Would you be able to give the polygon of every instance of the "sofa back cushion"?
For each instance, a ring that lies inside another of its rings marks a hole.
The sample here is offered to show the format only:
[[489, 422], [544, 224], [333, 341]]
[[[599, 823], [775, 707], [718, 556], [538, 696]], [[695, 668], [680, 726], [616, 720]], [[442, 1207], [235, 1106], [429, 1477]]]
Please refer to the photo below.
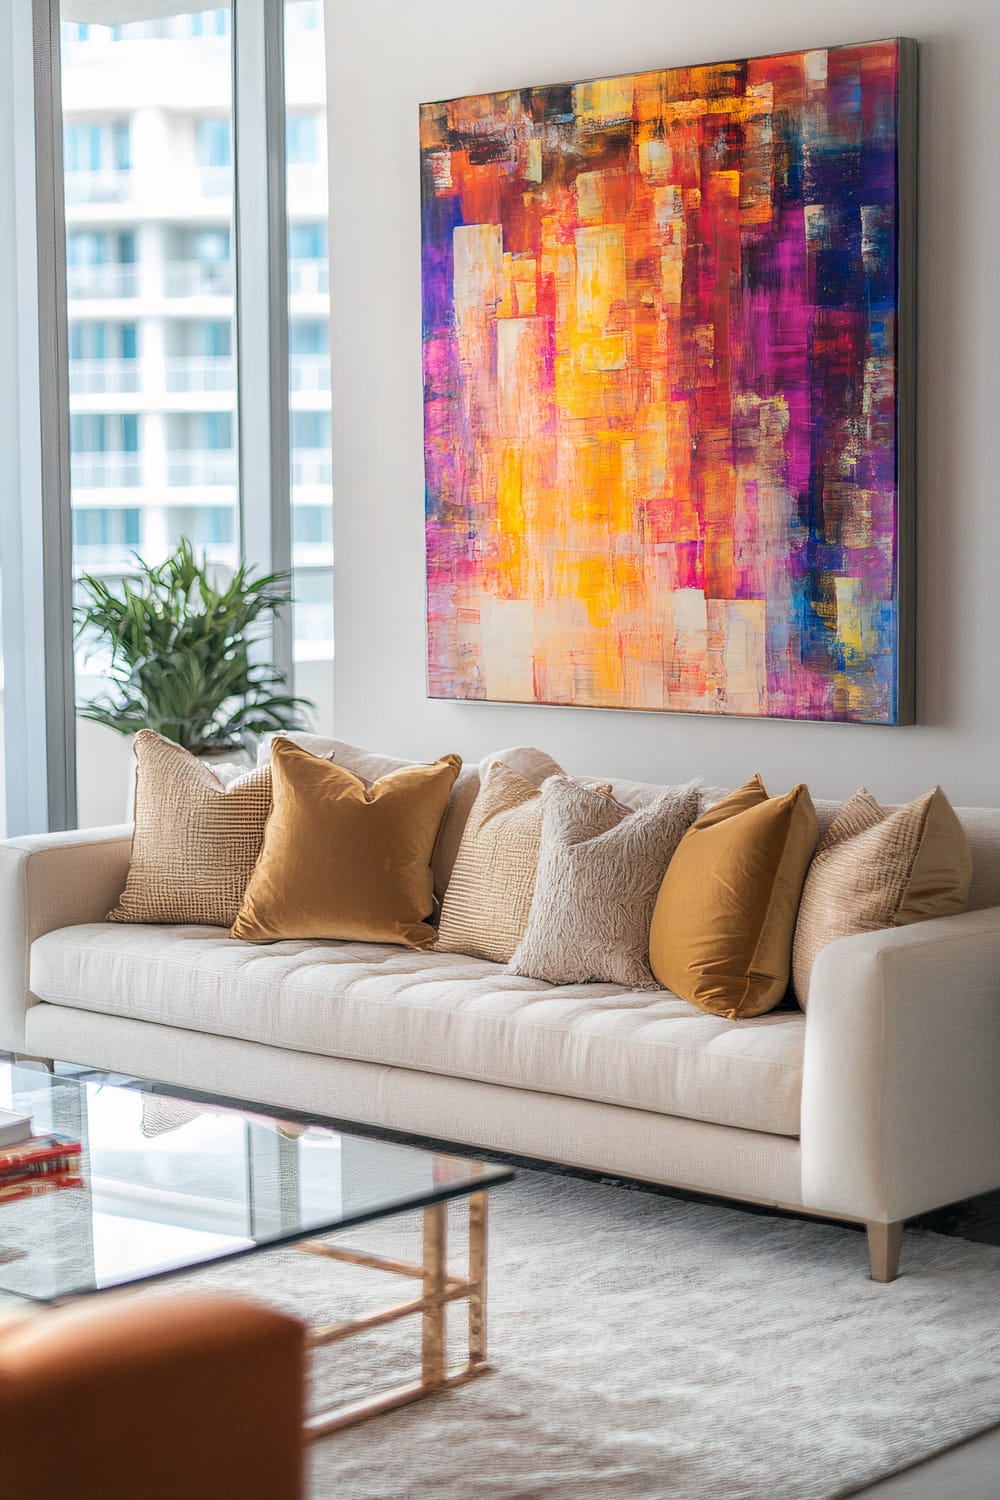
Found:
[[[653, 784], [618, 778], [600, 778], [592, 775], [584, 778], [594, 784], [605, 780], [610, 784], [611, 794], [617, 802], [630, 809], [634, 810], [647, 806], [664, 792], [670, 784]], [[698, 797], [698, 815], [702, 814], [723, 797], [729, 794], [730, 788], [708, 786], [698, 783], [696, 788]]]
[[972, 877], [969, 891], [968, 910], [973, 911], [1000, 906], [1000, 809], [981, 807], [956, 807], [955, 812], [968, 840], [972, 861]]
[[[974, 868], [967, 907], [971, 911], [1000, 906], [1000, 807], [955, 807], [955, 812], [968, 837]], [[462, 770], [453, 790], [432, 863], [437, 900], [442, 901], [459, 847], [465, 822], [479, 789], [481, 767], [467, 766]], [[414, 762], [360, 748], [343, 741], [297, 731], [287, 736], [319, 756], [332, 754], [339, 763], [370, 780], [391, 770]], [[646, 805], [664, 791], [664, 785], [603, 776], [590, 771], [587, 780], [610, 783], [613, 798], [632, 810]], [[813, 799], [821, 838], [844, 805], [843, 799]], [[731, 788], [706, 785], [699, 787], [699, 815], [728, 794]], [[519, 752], [504, 749], [491, 758], [503, 760], [524, 776], [528, 774], [512, 757]], [[269, 757], [269, 741], [262, 742], [258, 761], [264, 765]]]

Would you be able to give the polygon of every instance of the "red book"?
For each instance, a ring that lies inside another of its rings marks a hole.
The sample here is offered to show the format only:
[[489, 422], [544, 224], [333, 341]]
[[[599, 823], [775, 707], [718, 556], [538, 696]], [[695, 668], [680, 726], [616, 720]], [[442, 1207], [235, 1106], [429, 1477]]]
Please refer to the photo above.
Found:
[[84, 1179], [77, 1172], [54, 1172], [26, 1180], [0, 1185], [0, 1204], [34, 1196], [39, 1196], [58, 1189], [83, 1186]]
[[30, 1140], [0, 1152], [0, 1180], [11, 1173], [17, 1173], [36, 1163], [42, 1163], [63, 1157], [78, 1156], [82, 1149], [81, 1142], [59, 1135], [49, 1134], [34, 1137]]
[[79, 1152], [69, 1152], [43, 1161], [30, 1163], [17, 1170], [0, 1173], [0, 1188], [17, 1183], [37, 1180], [39, 1178], [63, 1172], [77, 1173], [80, 1169], [81, 1158]]

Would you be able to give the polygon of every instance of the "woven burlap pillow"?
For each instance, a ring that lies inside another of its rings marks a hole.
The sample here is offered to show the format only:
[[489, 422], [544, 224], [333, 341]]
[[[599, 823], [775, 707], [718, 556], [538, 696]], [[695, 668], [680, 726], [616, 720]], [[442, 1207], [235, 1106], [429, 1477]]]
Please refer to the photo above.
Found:
[[535, 890], [527, 927], [509, 966], [511, 972], [560, 984], [607, 982], [642, 991], [658, 987], [648, 964], [649, 930], [654, 903], [665, 871], [680, 840], [698, 812], [697, 784], [666, 788], [651, 804], [632, 812], [607, 794], [566, 777], [551, 777], [541, 788], [543, 823]]
[[224, 785], [209, 767], [185, 749], [146, 729], [135, 735], [136, 780], [135, 823], [130, 865], [124, 891], [107, 920], [134, 923], [187, 923], [229, 927], [234, 921], [258, 856], [271, 803], [271, 767], [259, 767]]
[[792, 972], [795, 993], [803, 1010], [807, 1006], [812, 965], [822, 948], [839, 938], [966, 911], [973, 864], [964, 829], [939, 786], [905, 807], [892, 811], [883, 808], [863, 787], [844, 806], [820, 842], [804, 884], [794, 936]]
[[[538, 785], [500, 761], [494, 761], [487, 769], [469, 815], [442, 907], [437, 948], [507, 964], [519, 944], [527, 923], [534, 889], [542, 827], [542, 803]], [[562, 770], [545, 756], [541, 779]]]

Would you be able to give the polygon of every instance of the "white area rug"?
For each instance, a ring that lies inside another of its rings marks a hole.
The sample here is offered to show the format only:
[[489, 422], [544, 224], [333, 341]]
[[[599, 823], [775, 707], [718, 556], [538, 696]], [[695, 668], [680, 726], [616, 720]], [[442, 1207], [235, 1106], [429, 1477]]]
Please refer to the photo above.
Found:
[[[843, 1495], [1000, 1421], [1000, 1250], [913, 1230], [904, 1237], [902, 1278], [886, 1287], [868, 1281], [865, 1237], [834, 1225], [772, 1218], [548, 1174], [526, 1172], [490, 1193], [490, 1352], [497, 1371], [466, 1386], [324, 1440], [312, 1448], [312, 1500], [429, 1497], [668, 1497], [672, 1500], [810, 1500]], [[284, 1250], [231, 1263], [184, 1280], [251, 1291], [319, 1321], [398, 1300], [412, 1283]], [[409, 1377], [420, 1324], [412, 1319], [326, 1352], [318, 1376], [328, 1397], [357, 1395], [374, 1371], [387, 1380]], [[419, 1215], [354, 1230], [344, 1241], [386, 1253], [415, 1256]], [[458, 1264], [463, 1207], [453, 1204], [453, 1264]]]

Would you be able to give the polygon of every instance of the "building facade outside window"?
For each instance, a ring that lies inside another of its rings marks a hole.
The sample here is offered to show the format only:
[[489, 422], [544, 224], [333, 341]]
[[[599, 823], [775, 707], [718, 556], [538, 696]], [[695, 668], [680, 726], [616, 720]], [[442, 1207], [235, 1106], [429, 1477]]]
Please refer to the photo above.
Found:
[[[50, 116], [44, 85], [36, 100], [36, 138], [44, 142], [47, 117], [62, 134], [65, 233], [66, 343], [59, 338], [61, 312], [44, 342], [57, 371], [58, 399], [45, 397], [42, 452], [59, 452], [67, 377], [72, 572], [98, 574], [116, 589], [135, 567], [133, 552], [155, 565], [186, 535], [224, 573], [242, 558], [290, 557], [295, 605], [292, 613], [294, 688], [318, 701], [317, 729], [332, 728], [332, 529], [325, 85], [321, 6], [312, 0], [284, 0], [285, 192], [261, 144], [270, 138], [277, 50], [264, 44], [280, 6], [236, 0], [241, 25], [234, 30], [231, 4], [203, 6], [189, 0], [52, 0], [60, 17], [61, 84]], [[268, 299], [284, 284], [262, 239], [252, 190], [242, 194], [238, 234], [234, 226], [235, 174], [256, 187], [256, 160], [266, 165], [268, 237], [283, 204], [288, 257], [288, 433], [270, 418], [265, 359], [255, 364], [256, 340], [269, 339], [284, 377], [283, 330], [268, 334]], [[290, 528], [267, 530], [266, 515], [280, 516], [282, 483], [263, 484], [251, 431], [265, 434], [280, 462], [288, 455]], [[88, 807], [87, 779], [104, 775], [101, 755], [87, 757], [77, 736], [80, 826], [119, 820], [122, 808]], [[76, 702], [103, 691], [106, 663], [77, 651]], [[45, 529], [46, 579], [63, 577], [65, 525]], [[47, 756], [51, 779], [72, 696], [53, 684], [45, 701], [64, 701]], [[72, 798], [50, 782], [55, 817], [73, 817]], [[39, 147], [38, 229], [45, 234], [44, 147]], [[58, 465], [49, 465], [44, 492], [60, 512]], [[239, 121], [233, 120], [233, 73], [240, 78]], [[63, 753], [64, 784], [72, 788], [71, 757]], [[240, 461], [250, 465], [244, 496], [240, 492]], [[240, 437], [243, 404], [254, 422]], [[288, 641], [280, 639], [274, 651], [287, 661]], [[236, 293], [247, 299], [237, 319]]]
[[131, 165], [130, 137], [128, 123], [120, 120], [110, 123], [71, 124], [66, 129], [64, 143], [64, 170], [68, 173], [95, 173], [105, 170], [128, 171]]
[[200, 119], [195, 122], [196, 159], [199, 165], [205, 167], [228, 167], [232, 165], [232, 147], [229, 121], [220, 119]]
[[[223, 569], [237, 565], [240, 547], [237, 447], [239, 403], [235, 331], [234, 187], [230, 9], [216, 6], [130, 22], [124, 4], [121, 24], [64, 23], [62, 36], [69, 324], [72, 495], [76, 570], [102, 573], [112, 582], [127, 573], [131, 550], [156, 563], [185, 535]], [[292, 541], [296, 689], [318, 701], [318, 727], [330, 727], [332, 635], [332, 530], [325, 84], [321, 7], [310, 0], [285, 0], [285, 56]], [[101, 662], [78, 660], [78, 689], [83, 698], [101, 690]], [[81, 822], [88, 822], [86, 788], [81, 784]], [[81, 778], [89, 760], [80, 742]]]
[[308, 164], [318, 162], [320, 153], [320, 122], [315, 115], [296, 114], [288, 114], [286, 129], [286, 142], [287, 160], [290, 165]]
[[190, 16], [190, 33], [192, 37], [213, 36], [226, 36], [228, 29], [228, 15], [225, 8], [217, 8], [206, 11], [196, 12]]

